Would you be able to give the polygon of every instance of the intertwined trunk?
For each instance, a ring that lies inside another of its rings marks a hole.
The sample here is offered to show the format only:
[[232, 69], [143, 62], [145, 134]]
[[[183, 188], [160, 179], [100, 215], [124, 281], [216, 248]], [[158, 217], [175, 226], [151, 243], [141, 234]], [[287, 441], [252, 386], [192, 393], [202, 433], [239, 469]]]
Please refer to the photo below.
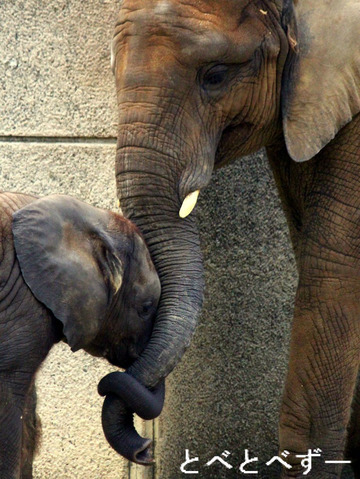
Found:
[[[139, 358], [128, 368], [126, 372], [110, 379], [106, 378], [99, 384], [99, 393], [106, 396], [103, 408], [102, 422], [105, 434], [112, 447], [125, 457], [144, 466], [153, 462], [150, 450], [151, 441], [140, 437], [135, 430], [132, 417], [134, 412], [145, 419], [155, 418], [161, 412], [163, 400], [157, 391], [162, 391], [161, 382], [177, 364], [188, 346], [195, 329], [203, 297], [203, 267], [195, 218], [191, 216], [185, 219], [179, 217], [181, 202], [179, 191], [179, 177], [176, 173], [177, 159], [158, 149], [136, 145], [136, 140], [140, 143], [144, 142], [144, 135], [134, 135], [134, 126], [131, 132], [124, 126], [119, 135], [117, 161], [117, 182], [118, 194], [123, 213], [139, 227], [145, 237], [161, 282], [162, 292], [154, 327], [149, 343]], [[141, 412], [143, 409], [148, 412], [144, 416]]]
[[[184, 127], [188, 113], [180, 106], [182, 100], [174, 95], [167, 98], [162, 89], [144, 83], [148, 80], [141, 71], [136, 75], [125, 76], [118, 87], [119, 117], [119, 130], [116, 165], [117, 192], [123, 214], [137, 225], [143, 234], [161, 281], [161, 297], [153, 330], [149, 343], [138, 359], [127, 369], [126, 374], [134, 378], [140, 386], [137, 403], [153, 401], [146, 393], [144, 387], [152, 391], [172, 370], [180, 360], [189, 344], [195, 329], [203, 297], [203, 267], [195, 216], [191, 215], [184, 219], [180, 218], [179, 213], [183, 200], [188, 194], [204, 185], [207, 181], [212, 169], [208, 167], [201, 147], [199, 126], [194, 126], [195, 138], [191, 138], [191, 126]], [[128, 403], [122, 393], [118, 394], [114, 390], [117, 400], [104, 402], [103, 417], [111, 419], [103, 421], [105, 434], [114, 438], [113, 445], [122, 443], [119, 439], [128, 430], [126, 442], [131, 446], [125, 454], [143, 464], [152, 462], [148, 442], [138, 436], [132, 424], [132, 414], [138, 406]], [[194, 170], [194, 155], [200, 158], [200, 169]], [[118, 414], [116, 430], [111, 432], [112, 418]], [[125, 379], [120, 376], [118, 380], [121, 384], [118, 390], [122, 392]], [[125, 448], [114, 446], [121, 453]], [[112, 393], [111, 387], [104, 394]], [[198, 146], [194, 153], [193, 144]]]

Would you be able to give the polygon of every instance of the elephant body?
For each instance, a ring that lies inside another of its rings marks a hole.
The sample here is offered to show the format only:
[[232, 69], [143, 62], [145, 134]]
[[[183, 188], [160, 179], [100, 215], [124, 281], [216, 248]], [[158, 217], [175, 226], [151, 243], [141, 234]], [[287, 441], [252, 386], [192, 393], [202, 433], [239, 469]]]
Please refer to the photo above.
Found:
[[309, 477], [325, 479], [339, 477], [346, 449], [351, 456], [353, 469], [359, 478], [359, 452], [357, 398], [351, 420], [351, 411], [359, 365], [359, 254], [360, 104], [360, 0], [261, 0], [257, 1], [239, 0], [123, 0], [115, 30], [112, 52], [119, 110], [119, 129], [116, 164], [117, 191], [123, 213], [137, 224], [145, 237], [161, 280], [162, 294], [152, 336], [143, 354], [129, 367], [129, 373], [151, 389], [172, 371], [189, 344], [202, 303], [203, 271], [195, 214], [191, 214], [200, 191], [209, 183], [213, 170], [265, 146], [289, 223], [299, 274], [299, 283], [296, 296], [289, 365], [280, 416], [280, 450], [290, 451], [288, 459], [291, 469], [284, 468], [283, 477], [301, 477], [304, 470], [300, 456], [319, 446], [328, 465], [315, 464]]
[[1, 367], [0, 378], [0, 418], [1, 423], [0, 436], [0, 444], [7, 444], [6, 450], [2, 445], [0, 467], [1, 477], [7, 478], [32, 477], [32, 460], [35, 450], [38, 432], [38, 419], [35, 414], [36, 398], [34, 383], [34, 375], [47, 355], [53, 344], [59, 341], [62, 337], [61, 327], [49, 314], [47, 308], [36, 300], [29, 288], [25, 287], [16, 255], [12, 239], [11, 219], [14, 211], [33, 201], [33, 197], [23, 195], [1, 194], [0, 232], [1, 264], [0, 270], [1, 284], [0, 302], [1, 306], [0, 319], [0, 335], [2, 339], [0, 351], [0, 363]]
[[[326, 473], [340, 475], [344, 458], [350, 460], [356, 477], [359, 477], [360, 437], [359, 411], [356, 398], [359, 393], [356, 389], [359, 360], [360, 332], [358, 318], [360, 313], [359, 238], [359, 197], [353, 187], [360, 177], [360, 116], [358, 115], [309, 164], [295, 163], [288, 155], [284, 143], [267, 149], [269, 159], [288, 221], [299, 274], [291, 339], [289, 369], [284, 392], [280, 420], [280, 448], [297, 451], [306, 447], [316, 449], [315, 443], [321, 444], [321, 449], [326, 452], [325, 460], [340, 461], [328, 469], [329, 464], [319, 463], [313, 471], [314, 477], [326, 477]], [[305, 437], [299, 432], [306, 430]]]
[[39, 430], [36, 408], [35, 375], [53, 345], [63, 339], [75, 350], [82, 348], [94, 355], [104, 357], [119, 367], [125, 367], [132, 363], [143, 349], [151, 333], [153, 316], [160, 296], [160, 284], [145, 244], [136, 227], [119, 215], [92, 207], [72, 198], [64, 196], [52, 196], [40, 199], [24, 194], [0, 193], [0, 432], [0, 478], [5, 479], [28, 479], [32, 477], [32, 461], [36, 448]]

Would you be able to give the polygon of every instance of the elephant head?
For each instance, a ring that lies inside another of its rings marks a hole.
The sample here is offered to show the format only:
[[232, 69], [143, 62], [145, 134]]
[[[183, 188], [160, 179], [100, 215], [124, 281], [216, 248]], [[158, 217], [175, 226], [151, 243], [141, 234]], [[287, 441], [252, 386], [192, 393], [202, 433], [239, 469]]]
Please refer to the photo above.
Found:
[[[149, 340], [153, 326], [153, 321], [160, 296], [160, 282], [145, 243], [137, 228], [128, 220], [117, 214], [90, 206], [71, 197], [54, 195], [34, 201], [14, 213], [12, 227], [16, 252], [23, 277], [36, 299], [45, 305], [62, 324], [63, 336], [73, 351], [83, 349], [93, 355], [103, 357], [116, 366], [126, 368], [138, 358]], [[128, 410], [119, 411], [120, 397], [131, 403], [132, 409], [147, 418], [159, 413], [162, 407], [163, 387], [159, 388], [158, 394], [153, 395], [128, 375], [112, 373], [103, 379], [101, 391], [107, 396], [103, 409], [103, 427], [110, 444], [127, 457], [141, 459], [141, 452], [150, 445], [142, 440], [127, 422]], [[114, 425], [114, 414], [126, 441], [121, 441]]]
[[103, 356], [115, 365], [125, 368], [139, 356], [150, 337], [155, 313], [160, 295], [160, 283], [144, 241], [135, 226], [120, 215], [94, 207], [68, 196], [52, 195], [35, 201], [14, 213], [12, 226], [17, 257], [25, 281], [36, 298], [45, 305], [62, 324], [64, 338], [73, 351], [83, 349], [96, 356]]
[[[188, 346], [195, 327], [203, 296], [203, 272], [195, 215], [191, 215], [199, 193], [209, 182], [213, 169], [278, 141], [285, 141], [290, 155], [296, 162], [312, 158], [360, 108], [358, 89], [360, 74], [358, 22], [359, 18], [358, 1], [312, 0], [123, 0], [112, 45], [112, 63], [115, 76], [119, 111], [119, 128], [116, 163], [117, 191], [123, 213], [137, 224], [145, 237], [162, 284], [162, 295], [152, 336], [147, 348], [127, 371], [141, 383], [152, 388], [174, 368]], [[349, 24], [349, 29], [343, 29], [344, 21]]]

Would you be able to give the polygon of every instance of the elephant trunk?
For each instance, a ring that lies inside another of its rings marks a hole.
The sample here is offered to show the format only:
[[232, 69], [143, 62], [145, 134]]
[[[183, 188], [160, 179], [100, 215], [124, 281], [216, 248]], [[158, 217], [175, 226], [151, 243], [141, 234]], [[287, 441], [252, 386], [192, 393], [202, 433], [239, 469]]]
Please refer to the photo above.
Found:
[[150, 448], [152, 441], [148, 439], [141, 438], [135, 430], [133, 422], [133, 411], [144, 419], [154, 419], [160, 414], [163, 406], [165, 389], [164, 381], [161, 381], [157, 387], [152, 391], [150, 391], [142, 385], [133, 377], [125, 373], [113, 372], [104, 377], [100, 382], [98, 386], [98, 390], [99, 394], [106, 397], [104, 401], [102, 413], [102, 424], [105, 436], [110, 445], [120, 454], [126, 458], [141, 465], [150, 465], [153, 461]]
[[155, 387], [159, 381], [167, 376], [180, 360], [189, 344], [195, 329], [202, 304], [204, 284], [202, 258], [196, 220], [193, 214], [185, 218], [180, 218], [179, 213], [186, 192], [180, 192], [180, 176], [173, 172], [177, 159], [159, 151], [153, 151], [142, 148], [118, 148], [117, 165], [117, 183], [120, 202], [123, 213], [138, 226], [144, 236], [161, 281], [162, 293], [152, 334], [149, 343], [141, 355], [127, 371], [143, 385], [151, 388]]

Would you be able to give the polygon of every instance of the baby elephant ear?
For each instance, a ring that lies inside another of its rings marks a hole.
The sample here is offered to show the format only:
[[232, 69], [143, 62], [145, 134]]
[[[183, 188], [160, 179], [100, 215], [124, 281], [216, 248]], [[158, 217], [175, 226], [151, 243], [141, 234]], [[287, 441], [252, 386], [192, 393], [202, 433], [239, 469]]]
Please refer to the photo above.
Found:
[[305, 161], [315, 156], [326, 144], [332, 140], [340, 129], [349, 122], [360, 110], [360, 5], [358, 0], [316, 0], [302, 0], [295, 3], [298, 38], [298, 51], [290, 77], [283, 80], [283, 124], [287, 148], [290, 155], [295, 161]]
[[75, 351], [89, 344], [94, 338], [101, 327], [102, 319], [106, 316], [109, 299], [120, 288], [123, 274], [123, 267], [118, 252], [113, 245], [113, 239], [107, 231], [110, 216], [108, 212], [91, 206], [67, 196], [49, 196], [28, 205], [13, 214], [13, 237], [17, 256], [24, 279], [36, 298], [52, 311], [55, 317], [63, 323], [64, 334], [72, 350]]

